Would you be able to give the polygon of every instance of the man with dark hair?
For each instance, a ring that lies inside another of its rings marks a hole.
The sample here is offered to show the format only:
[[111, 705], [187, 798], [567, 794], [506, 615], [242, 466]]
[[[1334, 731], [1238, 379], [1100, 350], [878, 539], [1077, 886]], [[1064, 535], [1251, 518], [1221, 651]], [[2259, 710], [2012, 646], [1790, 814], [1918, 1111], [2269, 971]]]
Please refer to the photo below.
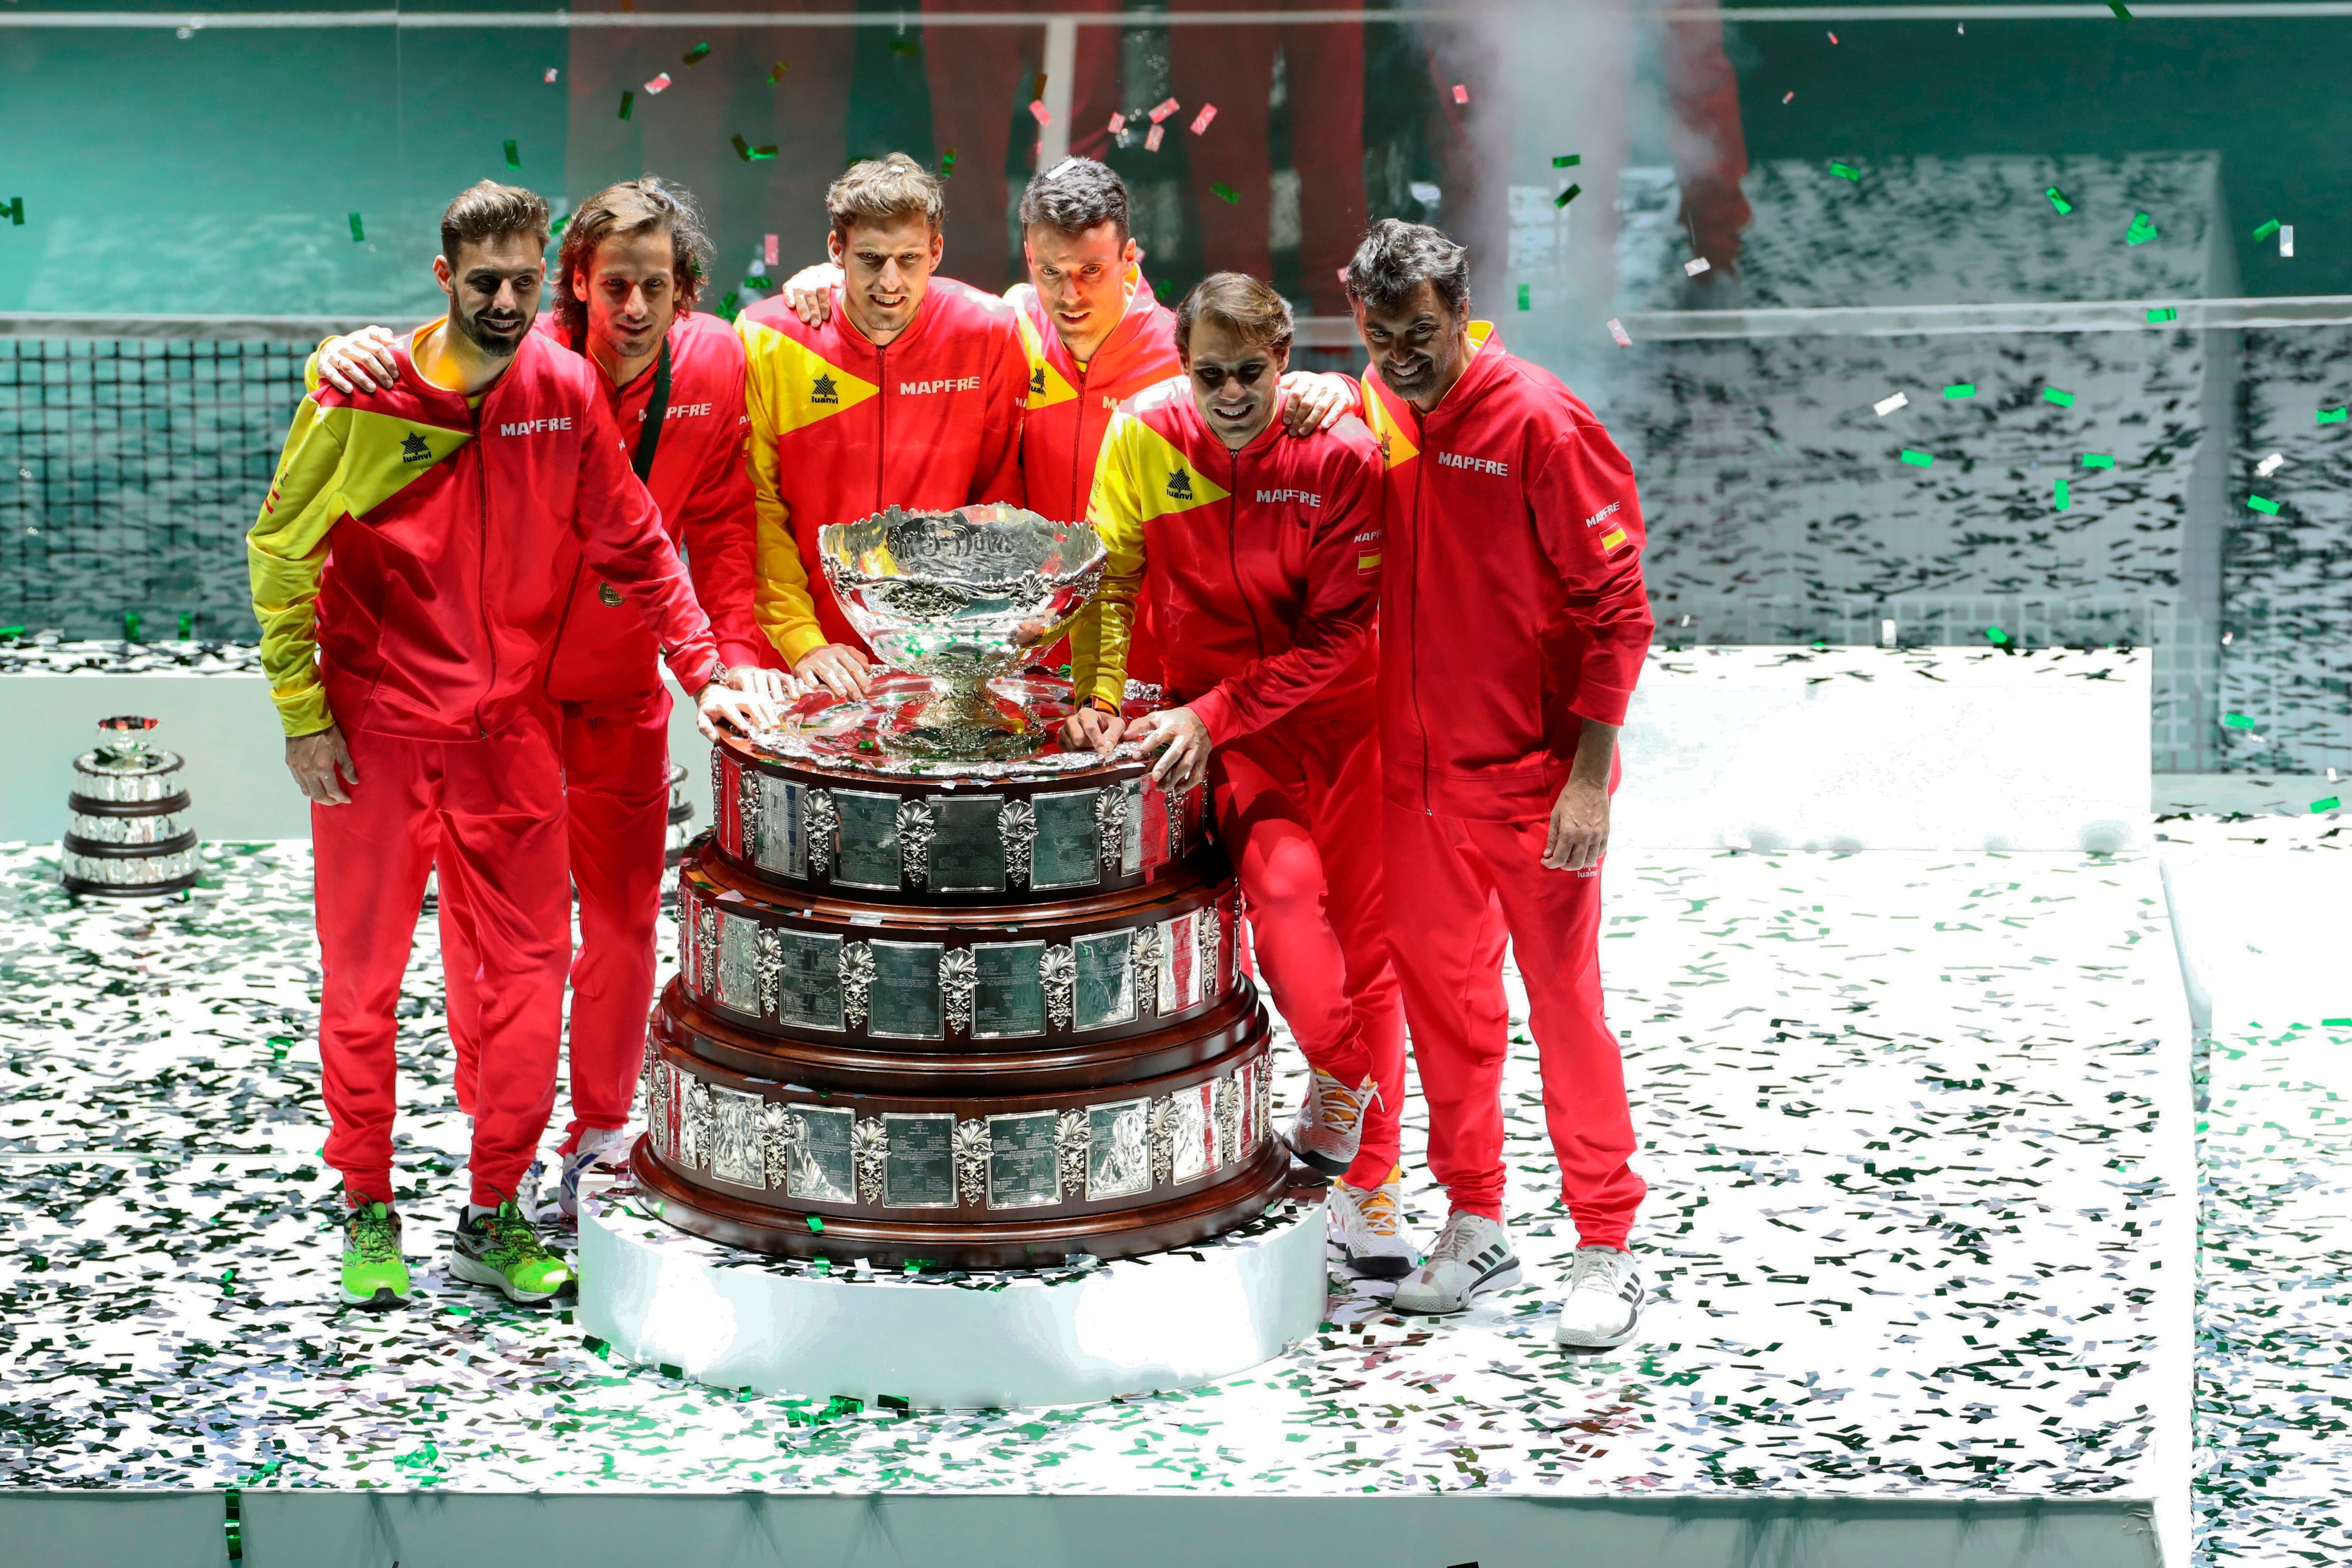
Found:
[[1653, 631], [1639, 561], [1644, 534], [1631, 466], [1591, 413], [1551, 375], [1507, 353], [1488, 323], [1471, 321], [1466, 251], [1433, 228], [1386, 219], [1367, 235], [1347, 271], [1356, 321], [1372, 361], [1360, 384], [1362, 413], [1384, 453], [1389, 507], [1380, 689], [1386, 871], [1391, 885], [1412, 890], [1389, 905], [1390, 930], [1430, 1122], [1428, 1163], [1448, 1191], [1452, 1212], [1422, 1266], [1398, 1286], [1398, 1311], [1449, 1313], [1520, 1275], [1501, 1211], [1505, 1186], [1500, 1091], [1509, 1026], [1500, 966], [1507, 936], [1527, 986], [1561, 1192], [1580, 1238], [1555, 1334], [1562, 1346], [1581, 1351], [1623, 1344], [1636, 1331], [1643, 1287], [1625, 1239], [1646, 1187], [1628, 1162], [1635, 1146], [1619, 1050], [1605, 1020], [1597, 956], [1601, 868], [1616, 774], [1615, 741]]
[[866, 692], [871, 654], [841, 611], [816, 561], [819, 528], [856, 520], [895, 504], [911, 509], [946, 509], [969, 503], [1021, 500], [1020, 446], [1025, 370], [1012, 310], [1000, 299], [934, 275], [943, 251], [940, 183], [903, 152], [856, 164], [828, 191], [829, 251], [839, 273], [821, 319], [812, 324], [783, 298], [761, 302], [736, 321], [748, 361], [749, 459], [757, 510], [756, 610], [762, 631], [796, 674], [846, 698]]
[[[1130, 235], [1129, 193], [1118, 175], [1099, 162], [1072, 156], [1030, 180], [1018, 204], [1029, 280], [1007, 289], [1026, 357], [1026, 395], [1021, 443], [1024, 506], [1057, 521], [1085, 517], [1104, 433], [1125, 400], [1181, 372], [1172, 314], [1159, 303], [1140, 271], [1139, 248]], [[1295, 431], [1328, 429], [1347, 413], [1353, 401], [1322, 377], [1286, 377], [1285, 422]], [[805, 323], [824, 322], [838, 273], [815, 266], [792, 277], [780, 295]], [[1162, 670], [1148, 605], [1133, 628], [1126, 668], [1139, 680], [1158, 683]], [[1087, 687], [1093, 653], [1082, 635], [1072, 643], [1075, 683]]]
[[[1077, 643], [1099, 649], [1082, 695], [1098, 702], [1069, 719], [1064, 744], [1110, 749], [1125, 737], [1164, 751], [1153, 772], [1177, 789], [1209, 780], [1219, 831], [1243, 883], [1258, 966], [1312, 1069], [1308, 1094], [1286, 1138], [1295, 1155], [1326, 1176], [1363, 1180], [1362, 1161], [1372, 1165], [1363, 1202], [1390, 1215], [1385, 1228], [1341, 1220], [1341, 1241], [1357, 1272], [1394, 1279], [1412, 1265], [1395, 1219], [1397, 1117], [1370, 1121], [1375, 1105], [1401, 1103], [1404, 1073], [1403, 1023], [1382, 925], [1372, 624], [1382, 562], [1381, 469], [1375, 443], [1352, 417], [1298, 439], [1283, 434], [1275, 417], [1293, 332], [1289, 307], [1265, 282], [1228, 272], [1207, 278], [1183, 300], [1175, 332], [1186, 373], [1138, 395], [1110, 422], [1088, 511], [1110, 554], [1103, 589], [1083, 616]], [[1168, 696], [1175, 703], [1125, 729], [1117, 713], [1129, 627], [1141, 600], [1162, 630]]]
[[544, 690], [549, 654], [582, 565], [635, 609], [672, 672], [697, 698], [704, 729], [762, 717], [762, 705], [729, 691], [711, 632], [587, 363], [529, 330], [543, 278], [548, 209], [532, 193], [483, 182], [450, 204], [434, 270], [451, 311], [393, 345], [394, 385], [351, 393], [321, 388], [303, 400], [247, 548], [266, 672], [286, 731], [288, 767], [312, 804], [317, 915], [323, 965], [320, 1040], [331, 1163], [342, 1173], [350, 1211], [342, 1268], [342, 1299], [371, 1310], [398, 1305], [409, 1293], [392, 1183], [396, 1004], [426, 874], [436, 861], [471, 904], [479, 1012], [470, 1201], [458, 1222], [451, 1272], [525, 1302], [548, 1299], [570, 1281], [570, 1270], [542, 1246], [514, 1199], [552, 1107], [570, 915], [563, 765]]
[[[537, 331], [587, 358], [672, 542], [685, 549], [698, 599], [708, 609], [731, 685], [768, 698], [783, 695], [786, 679], [751, 616], [753, 520], [750, 483], [742, 461], [744, 364], [740, 345], [727, 322], [696, 310], [711, 254], [698, 212], [686, 193], [650, 175], [606, 187], [578, 208], [564, 232], [551, 309], [538, 316]], [[562, 1145], [556, 1213], [574, 1217], [579, 1183], [591, 1166], [622, 1161], [655, 986], [656, 946], [667, 824], [670, 698], [659, 679], [654, 641], [612, 585], [583, 568], [572, 580], [548, 664], [546, 692], [559, 706], [572, 879], [578, 894], [581, 942], [572, 966], [568, 1040], [572, 1114]], [[458, 1103], [473, 1115], [480, 1059], [481, 1012], [473, 895], [461, 875], [440, 877], [440, 915]], [[315, 376], [345, 392], [397, 382], [390, 332], [372, 327], [321, 346]]]

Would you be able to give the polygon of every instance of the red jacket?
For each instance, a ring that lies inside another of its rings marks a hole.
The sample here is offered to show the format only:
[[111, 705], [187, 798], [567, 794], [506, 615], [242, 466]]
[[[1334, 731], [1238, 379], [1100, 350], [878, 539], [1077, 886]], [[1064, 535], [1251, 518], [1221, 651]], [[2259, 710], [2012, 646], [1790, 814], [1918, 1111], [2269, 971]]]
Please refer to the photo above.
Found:
[[263, 664], [289, 736], [335, 725], [432, 741], [483, 738], [542, 707], [549, 654], [579, 562], [616, 586], [656, 631], [665, 659], [689, 692], [706, 683], [719, 660], [709, 628], [648, 495], [636, 480], [593, 366], [536, 333], [526, 334], [511, 365], [474, 408], [464, 395], [425, 382], [409, 355], [415, 336], [446, 329], [437, 321], [394, 345], [401, 373], [394, 387], [349, 396], [323, 387], [303, 400], [248, 545], [256, 612], [263, 626]]
[[[670, 393], [647, 486], [671, 542], [683, 549], [698, 601], [710, 616], [719, 654], [729, 664], [774, 664], [773, 652], [753, 621], [753, 512], [751, 482], [742, 459], [744, 363], [741, 347], [729, 323], [713, 314], [680, 313], [667, 334], [671, 361]], [[640, 617], [613, 603], [611, 586], [583, 564], [575, 575], [551, 658], [547, 690], [560, 700], [588, 700], [644, 695], [656, 683], [655, 641]], [[625, 387], [616, 388], [600, 370], [597, 378], [632, 461], [649, 410], [657, 373], [657, 361]], [[568, 344], [551, 312], [539, 318], [536, 329], [559, 344]]]
[[839, 608], [817, 562], [817, 530], [824, 525], [859, 520], [894, 504], [910, 509], [944, 509], [972, 502], [1021, 502], [1020, 442], [1027, 370], [1011, 306], [948, 278], [933, 277], [908, 329], [887, 347], [877, 348], [851, 324], [837, 287], [826, 323], [806, 327], [780, 298], [753, 306], [735, 323], [747, 358], [748, 457], [757, 514], [756, 613], [761, 629], [789, 664], [827, 642], [864, 646]]
[[1297, 716], [1360, 710], [1369, 719], [1376, 680], [1371, 632], [1379, 592], [1381, 555], [1380, 455], [1368, 431], [1353, 417], [1310, 437], [1287, 436], [1278, 418], [1238, 453], [1228, 449], [1201, 419], [1186, 378], [1177, 377], [1132, 399], [1103, 442], [1090, 511], [1111, 557], [1104, 586], [1073, 641], [1100, 644], [1093, 695], [1115, 700], [1120, 686], [1124, 622], [1140, 588], [1161, 631], [1169, 695], [1192, 707], [1219, 744]]
[[[1077, 365], [1033, 285], [1018, 284], [1005, 296], [1015, 308], [1028, 367], [1027, 398], [1022, 441], [1025, 507], [1056, 522], [1083, 518], [1088, 503], [1098, 454], [1111, 418], [1126, 400], [1182, 371], [1174, 343], [1174, 314], [1161, 306], [1138, 269], [1122, 319], [1083, 368]], [[1141, 606], [1129, 649], [1128, 670], [1132, 677], [1158, 685], [1164, 675], [1148, 606]], [[1046, 664], [1057, 664], [1071, 656], [1066, 643], [1045, 657]], [[1074, 683], [1087, 684], [1089, 672], [1073, 666]]]
[[1590, 410], [1550, 374], [1507, 353], [1487, 322], [1471, 324], [1475, 351], [1461, 378], [1425, 420], [1368, 370], [1359, 387], [1367, 423], [1386, 454], [1388, 556], [1381, 616], [1381, 738], [1385, 798], [1415, 810], [1476, 820], [1521, 821], [1548, 816], [1575, 753], [1583, 719], [1622, 726], [1654, 628], [1638, 560], [1644, 535], [1632, 467]]

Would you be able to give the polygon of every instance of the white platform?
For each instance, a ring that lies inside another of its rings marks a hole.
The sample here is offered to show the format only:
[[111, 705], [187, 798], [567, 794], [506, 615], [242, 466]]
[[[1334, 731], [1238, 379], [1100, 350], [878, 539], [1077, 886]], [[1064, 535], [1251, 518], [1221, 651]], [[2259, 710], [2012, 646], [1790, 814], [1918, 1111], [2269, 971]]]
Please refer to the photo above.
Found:
[[602, 1195], [584, 1199], [580, 1227], [580, 1325], [625, 1355], [717, 1386], [817, 1396], [898, 1396], [918, 1409], [1018, 1408], [1197, 1386], [1259, 1364], [1315, 1331], [1326, 1314], [1325, 1211], [1319, 1201], [1199, 1247], [1047, 1277], [1021, 1272], [951, 1282], [875, 1273], [859, 1279], [844, 1258], [832, 1277], [705, 1242]]

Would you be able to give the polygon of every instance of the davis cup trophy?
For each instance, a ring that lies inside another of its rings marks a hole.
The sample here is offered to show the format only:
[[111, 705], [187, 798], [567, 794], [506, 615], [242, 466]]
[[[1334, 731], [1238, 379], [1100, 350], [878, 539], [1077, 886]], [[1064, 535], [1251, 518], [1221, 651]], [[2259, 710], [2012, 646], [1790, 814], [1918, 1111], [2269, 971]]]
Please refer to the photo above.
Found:
[[1092, 531], [1003, 505], [932, 514], [897, 511], [820, 531], [824, 569], [847, 614], [887, 665], [866, 701], [803, 696], [776, 730], [713, 749], [715, 828], [689, 848], [680, 873], [681, 971], [659, 999], [648, 1056], [651, 1131], [635, 1152], [635, 1184], [670, 1224], [723, 1243], [778, 1254], [961, 1269], [1059, 1265], [1080, 1252], [1106, 1260], [1197, 1242], [1259, 1217], [1282, 1192], [1288, 1160], [1269, 1125], [1268, 1020], [1237, 960], [1239, 899], [1228, 864], [1202, 834], [1202, 792], [1164, 794], [1140, 758], [1063, 752], [1053, 737], [1071, 706], [1068, 683], [1020, 666], [1050, 648], [1100, 584], [1104, 551]]

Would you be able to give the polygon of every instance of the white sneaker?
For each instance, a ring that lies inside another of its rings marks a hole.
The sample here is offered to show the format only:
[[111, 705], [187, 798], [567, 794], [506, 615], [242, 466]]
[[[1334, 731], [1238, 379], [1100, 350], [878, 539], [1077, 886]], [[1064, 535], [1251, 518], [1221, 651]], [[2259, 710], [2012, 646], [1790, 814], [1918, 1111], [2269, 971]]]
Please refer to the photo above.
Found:
[[1399, 1280], [1412, 1270], [1416, 1257], [1402, 1228], [1401, 1172], [1396, 1172], [1373, 1190], [1358, 1189], [1341, 1181], [1333, 1181], [1328, 1199], [1329, 1217], [1351, 1270], [1361, 1277]]
[[1600, 1350], [1622, 1345], [1634, 1337], [1645, 1292], [1637, 1261], [1630, 1252], [1601, 1245], [1580, 1246], [1574, 1256], [1556, 1333], [1556, 1343], [1568, 1350]]
[[600, 1167], [618, 1173], [626, 1171], [633, 1141], [625, 1130], [584, 1129], [573, 1152], [564, 1157], [554, 1206], [563, 1224], [576, 1225], [581, 1183], [592, 1169]]
[[1299, 1159], [1326, 1176], [1342, 1176], [1353, 1163], [1360, 1147], [1363, 1112], [1377, 1090], [1371, 1077], [1351, 1090], [1339, 1079], [1319, 1070], [1311, 1071], [1309, 1092], [1284, 1141]]
[[1451, 1214], [1422, 1265], [1398, 1284], [1391, 1303], [1397, 1312], [1439, 1315], [1462, 1311], [1480, 1293], [1518, 1282], [1521, 1271], [1505, 1227], [1498, 1221], [1457, 1209]]

